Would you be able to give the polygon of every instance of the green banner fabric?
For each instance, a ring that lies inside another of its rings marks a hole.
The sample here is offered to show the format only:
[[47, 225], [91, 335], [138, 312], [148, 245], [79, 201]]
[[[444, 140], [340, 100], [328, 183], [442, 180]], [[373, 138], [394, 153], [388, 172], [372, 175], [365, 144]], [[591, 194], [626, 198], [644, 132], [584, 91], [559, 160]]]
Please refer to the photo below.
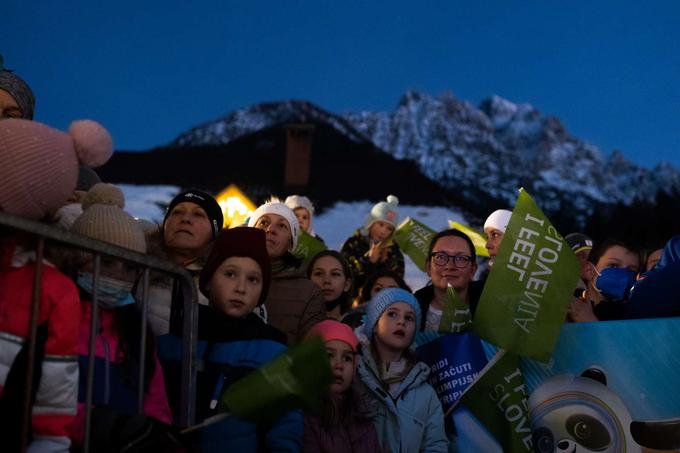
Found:
[[500, 350], [481, 371], [474, 382], [467, 388], [459, 400], [486, 428], [502, 447], [505, 453], [533, 452], [531, 427], [528, 412], [528, 398], [518, 356], [504, 351]]
[[301, 229], [297, 246], [292, 252], [294, 256], [306, 263], [318, 253], [327, 249], [326, 245], [321, 241], [307, 233], [307, 232]]
[[448, 223], [450, 228], [456, 229], [466, 234], [472, 240], [477, 256], [489, 257], [489, 252], [486, 246], [486, 240], [484, 236], [473, 229], [467, 226], [455, 221], [449, 220]]
[[438, 331], [441, 333], [460, 333], [470, 330], [472, 325], [471, 316], [469, 305], [462, 300], [458, 296], [453, 287], [449, 284], [447, 291], [446, 301]]
[[394, 235], [394, 240], [399, 246], [402, 252], [408, 256], [421, 271], [425, 272], [425, 264], [427, 260], [427, 254], [430, 241], [436, 232], [424, 224], [414, 219], [407, 217], [397, 228]]
[[565, 319], [568, 305], [580, 274], [580, 266], [574, 254], [562, 237], [524, 189], [520, 189], [519, 197], [508, 225], [497, 256], [484, 288], [476, 311], [473, 327], [476, 334], [499, 347], [520, 355], [547, 362], [550, 358], [558, 338], [561, 326]]
[[318, 409], [318, 405], [324, 394], [329, 392], [329, 387], [334, 380], [324, 343], [318, 337], [304, 342], [231, 385], [221, 397], [220, 411], [225, 411], [252, 421], [271, 421], [292, 410], [301, 408], [313, 411]]

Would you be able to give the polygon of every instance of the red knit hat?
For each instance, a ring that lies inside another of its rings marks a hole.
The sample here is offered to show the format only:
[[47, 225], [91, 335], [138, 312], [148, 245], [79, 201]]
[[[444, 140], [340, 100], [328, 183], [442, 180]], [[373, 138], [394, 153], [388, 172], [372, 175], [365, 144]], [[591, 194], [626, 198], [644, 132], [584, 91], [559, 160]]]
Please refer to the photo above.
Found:
[[231, 257], [249, 257], [258, 263], [261, 269], [263, 286], [258, 305], [262, 304], [267, 296], [271, 278], [271, 264], [266, 248], [266, 234], [264, 230], [250, 227], [239, 227], [223, 230], [214, 241], [211, 252], [200, 274], [199, 281], [199, 290], [209, 299], [209, 292], [208, 285], [218, 267], [227, 259]]
[[324, 342], [335, 340], [341, 341], [347, 343], [356, 354], [358, 348], [359, 340], [349, 326], [336, 320], [325, 320], [315, 325], [311, 328], [305, 338], [310, 338], [316, 336], [320, 336]]

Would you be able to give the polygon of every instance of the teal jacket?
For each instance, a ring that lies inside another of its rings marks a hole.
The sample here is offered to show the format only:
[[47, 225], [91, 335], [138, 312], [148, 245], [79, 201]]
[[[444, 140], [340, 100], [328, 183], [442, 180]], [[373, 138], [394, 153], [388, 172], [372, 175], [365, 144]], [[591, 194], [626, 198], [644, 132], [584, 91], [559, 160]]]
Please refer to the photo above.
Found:
[[376, 430], [383, 450], [391, 453], [448, 452], [448, 441], [445, 433], [444, 420], [441, 404], [433, 388], [427, 380], [431, 369], [421, 361], [416, 364], [401, 383], [395, 398], [390, 395], [379, 377], [376, 364], [370, 352], [366, 351], [361, 359], [357, 372], [359, 383], [359, 390], [365, 393], [365, 400], [371, 413]]

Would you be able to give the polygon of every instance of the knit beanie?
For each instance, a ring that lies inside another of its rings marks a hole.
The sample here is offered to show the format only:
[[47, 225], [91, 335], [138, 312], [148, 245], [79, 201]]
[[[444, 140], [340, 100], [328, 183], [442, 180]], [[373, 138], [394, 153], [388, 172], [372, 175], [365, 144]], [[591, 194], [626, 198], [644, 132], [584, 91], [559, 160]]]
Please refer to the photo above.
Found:
[[366, 219], [364, 225], [367, 231], [376, 221], [382, 221], [391, 225], [396, 229], [398, 219], [397, 208], [399, 201], [397, 197], [393, 195], [388, 195], [385, 201], [380, 202], [374, 205]]
[[140, 224], [129, 214], [123, 211], [125, 204], [124, 195], [119, 188], [110, 184], [100, 183], [93, 186], [86, 195], [82, 203], [84, 213], [76, 219], [71, 228], [72, 232], [93, 238], [141, 253], [146, 253], [146, 240]]
[[411, 293], [401, 288], [386, 288], [377, 293], [367, 304], [366, 313], [366, 318], [363, 329], [364, 333], [368, 339], [372, 339], [375, 325], [384, 311], [391, 305], [400, 302], [408, 303], [414, 311], [416, 315], [416, 328], [421, 325], [421, 311], [419, 303]]
[[0, 90], [3, 90], [9, 93], [15, 100], [22, 113], [22, 119], [32, 120], [33, 118], [35, 103], [35, 99], [32, 91], [26, 82], [13, 72], [4, 68], [3, 57], [0, 54]]
[[261, 269], [263, 280], [262, 290], [258, 304], [261, 305], [266, 300], [271, 279], [271, 264], [266, 248], [266, 233], [260, 229], [248, 227], [237, 227], [222, 231], [214, 241], [211, 252], [200, 274], [199, 281], [199, 289], [205, 297], [209, 299], [209, 284], [215, 271], [225, 260], [231, 257], [249, 257], [258, 263]]
[[212, 237], [214, 239], [223, 227], [224, 220], [222, 210], [215, 198], [208, 193], [196, 190], [188, 190], [177, 195], [172, 199], [167, 209], [163, 222], [163, 230], [168, 217], [176, 205], [183, 202], [188, 202], [193, 203], [199, 206], [204, 210], [210, 221], [212, 226]]
[[358, 348], [359, 340], [351, 328], [347, 324], [334, 320], [326, 320], [314, 325], [308, 332], [306, 338], [308, 339], [319, 335], [324, 342], [336, 340], [341, 341], [347, 344], [351, 347], [353, 352], [358, 352]]
[[294, 250], [297, 246], [300, 227], [297, 218], [292, 210], [285, 204], [278, 201], [270, 201], [258, 207], [250, 217], [248, 223], [248, 227], [254, 227], [259, 219], [266, 214], [273, 214], [281, 216], [288, 222], [291, 230], [292, 242], [292, 246], [291, 250]]
[[293, 211], [298, 208], [302, 208], [306, 209], [309, 213], [311, 218], [314, 213], [314, 208], [312, 203], [307, 197], [299, 195], [291, 195], [286, 198], [284, 204], [289, 207]]
[[489, 227], [493, 228], [505, 233], [508, 224], [512, 213], [510, 210], [500, 209], [493, 212], [486, 220], [483, 228], [485, 232]]
[[78, 177], [79, 163], [92, 167], [103, 165], [111, 156], [113, 149], [111, 137], [103, 127], [94, 121], [86, 120], [73, 122], [67, 134], [37, 122], [20, 119], [7, 119], [0, 122], [0, 210], [19, 216], [35, 220], [41, 219], [64, 205], [75, 190]]
[[571, 233], [565, 236], [564, 238], [571, 249], [575, 254], [584, 251], [590, 251], [593, 247], [593, 240], [586, 235], [582, 233], [577, 232], [575, 233]]

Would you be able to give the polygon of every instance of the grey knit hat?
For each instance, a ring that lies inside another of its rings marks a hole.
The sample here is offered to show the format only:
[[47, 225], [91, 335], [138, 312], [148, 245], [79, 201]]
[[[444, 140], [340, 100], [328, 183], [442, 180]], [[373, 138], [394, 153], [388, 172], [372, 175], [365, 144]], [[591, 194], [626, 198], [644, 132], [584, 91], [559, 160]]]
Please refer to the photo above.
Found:
[[21, 118], [32, 120], [35, 106], [35, 99], [32, 91], [26, 82], [13, 72], [4, 68], [2, 55], [0, 55], [0, 90], [3, 90], [9, 93], [15, 100], [22, 113]]

